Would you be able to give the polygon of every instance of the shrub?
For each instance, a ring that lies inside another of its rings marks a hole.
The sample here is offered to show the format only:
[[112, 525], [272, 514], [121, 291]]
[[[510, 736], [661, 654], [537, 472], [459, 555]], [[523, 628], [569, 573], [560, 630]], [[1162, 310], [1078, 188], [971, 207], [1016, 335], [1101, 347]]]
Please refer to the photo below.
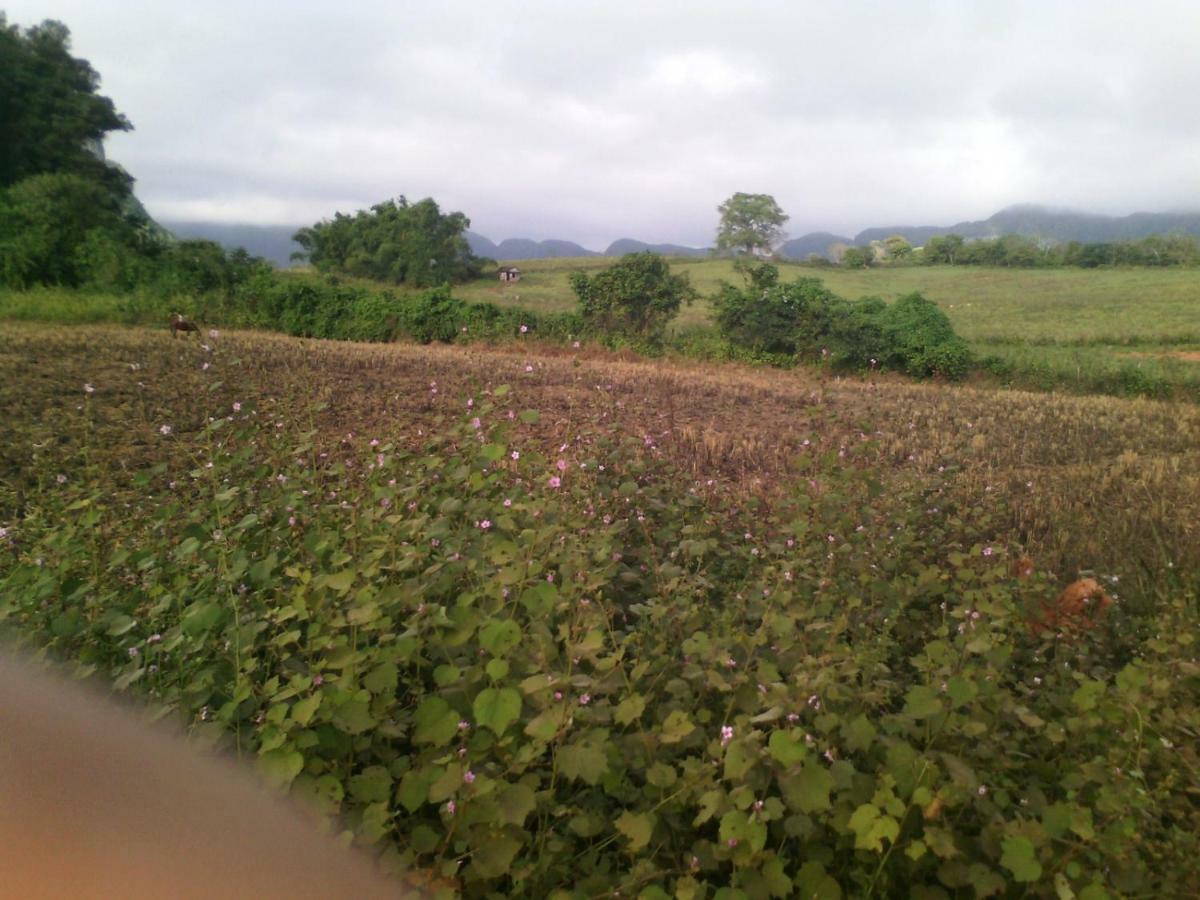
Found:
[[667, 325], [685, 302], [690, 304], [697, 295], [686, 275], [672, 275], [668, 263], [659, 255], [650, 251], [626, 254], [619, 262], [590, 278], [582, 272], [574, 272], [569, 281], [580, 302], [580, 316], [588, 326], [601, 332], [626, 334], [653, 341], [661, 340]]
[[955, 379], [963, 377], [969, 369], [971, 358], [970, 350], [955, 333], [949, 320], [938, 306], [916, 292], [900, 298], [880, 313], [879, 320], [887, 345], [886, 355], [880, 361], [916, 377], [939, 375]]
[[839, 304], [845, 304], [815, 278], [800, 278], [788, 284], [780, 284], [776, 266], [763, 263], [738, 266], [746, 285], [741, 289], [725, 283], [714, 300], [718, 330], [733, 344], [760, 353], [793, 355], [818, 353], [827, 346], [834, 333]]

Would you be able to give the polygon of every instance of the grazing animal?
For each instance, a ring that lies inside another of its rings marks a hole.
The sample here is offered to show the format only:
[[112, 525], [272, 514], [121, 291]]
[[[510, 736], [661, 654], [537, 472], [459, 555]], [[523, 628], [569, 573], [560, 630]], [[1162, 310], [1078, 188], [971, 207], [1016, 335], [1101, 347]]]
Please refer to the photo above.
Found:
[[197, 325], [187, 320], [180, 314], [176, 312], [172, 318], [170, 325], [172, 331], [173, 337], [177, 337], [180, 332], [186, 333], [190, 332], [199, 333], [199, 329]]
[[1096, 625], [1101, 615], [1113, 604], [1113, 600], [1095, 578], [1087, 577], [1079, 579], [1067, 586], [1053, 602], [1044, 604], [1034, 613], [1029, 622], [1031, 633], [1036, 634], [1042, 631], [1069, 632], [1078, 633], [1089, 630]]

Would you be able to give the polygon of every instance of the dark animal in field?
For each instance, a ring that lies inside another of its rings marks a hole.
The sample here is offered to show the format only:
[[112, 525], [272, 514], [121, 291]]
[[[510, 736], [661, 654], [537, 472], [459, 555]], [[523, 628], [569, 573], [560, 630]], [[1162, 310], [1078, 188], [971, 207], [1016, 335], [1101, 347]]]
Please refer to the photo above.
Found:
[[181, 314], [177, 313], [172, 317], [170, 325], [173, 337], [177, 337], [180, 332], [186, 333], [190, 332], [199, 333], [199, 329], [197, 325], [187, 320]]

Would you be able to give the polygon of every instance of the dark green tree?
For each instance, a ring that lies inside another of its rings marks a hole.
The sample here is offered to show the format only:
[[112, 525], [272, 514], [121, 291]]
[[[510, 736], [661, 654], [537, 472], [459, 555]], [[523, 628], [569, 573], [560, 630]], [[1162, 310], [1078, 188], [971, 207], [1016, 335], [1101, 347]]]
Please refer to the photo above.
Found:
[[[0, 282], [12, 287], [24, 288], [36, 284], [58, 284], [75, 287], [88, 279], [88, 261], [94, 257], [96, 243], [102, 236], [109, 242], [127, 246], [137, 240], [136, 228], [123, 216], [120, 201], [104, 186], [77, 174], [42, 174], [25, 179], [0, 194]], [[92, 249], [90, 253], [82, 253], [86, 244]]]
[[943, 236], [932, 237], [926, 242], [923, 253], [923, 261], [928, 264], [955, 264], [963, 253], [964, 241], [962, 236], [955, 234], [948, 234]]
[[789, 219], [771, 195], [739, 193], [734, 194], [717, 208], [721, 216], [716, 239], [716, 251], [723, 253], [769, 256], [785, 236], [783, 226]]
[[571, 285], [578, 298], [583, 319], [590, 326], [604, 332], [620, 333], [651, 340], [661, 339], [670, 320], [677, 314], [683, 303], [690, 303], [698, 296], [686, 275], [672, 274], [664, 258], [650, 250], [626, 255], [614, 265], [590, 278], [582, 272], [574, 272], [570, 278]]
[[131, 129], [129, 121], [116, 110], [112, 101], [98, 93], [100, 77], [87, 61], [71, 56], [69, 29], [60, 22], [49, 21], [25, 30], [10, 24], [0, 12], [0, 189], [45, 172], [77, 175], [102, 186], [122, 200], [131, 193], [132, 179], [121, 169], [105, 162], [101, 144], [108, 132]]
[[468, 280], [481, 274], [484, 261], [474, 256], [463, 234], [471, 222], [461, 211], [443, 214], [434, 200], [427, 198], [412, 205], [402, 196], [373, 206], [370, 211], [360, 211], [353, 216], [337, 212], [333, 220], [326, 220], [299, 230], [293, 239], [305, 249], [298, 257], [307, 260], [320, 271], [353, 275], [391, 283], [425, 287]]

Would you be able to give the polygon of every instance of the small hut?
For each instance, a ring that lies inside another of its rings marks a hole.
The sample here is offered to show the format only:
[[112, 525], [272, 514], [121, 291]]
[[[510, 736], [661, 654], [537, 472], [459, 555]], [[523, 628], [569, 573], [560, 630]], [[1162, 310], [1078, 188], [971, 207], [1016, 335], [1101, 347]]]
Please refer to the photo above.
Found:
[[508, 266], [499, 268], [499, 281], [507, 283], [513, 283], [519, 281], [521, 276], [520, 269], [514, 266]]

